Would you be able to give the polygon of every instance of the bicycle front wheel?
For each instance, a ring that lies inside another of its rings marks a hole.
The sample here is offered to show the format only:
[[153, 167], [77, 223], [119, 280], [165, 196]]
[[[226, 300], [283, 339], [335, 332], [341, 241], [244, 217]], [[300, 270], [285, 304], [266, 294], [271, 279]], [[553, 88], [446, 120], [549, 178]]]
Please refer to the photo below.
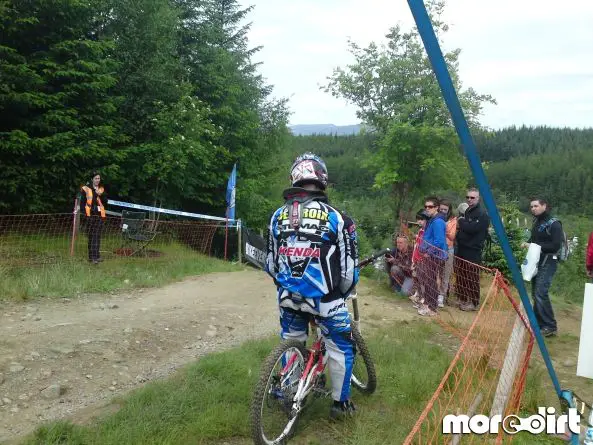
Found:
[[[299, 412], [293, 411], [293, 399], [297, 389], [299, 381], [304, 371], [308, 352], [301, 341], [287, 340], [282, 342], [270, 353], [262, 366], [259, 380], [254, 392], [251, 410], [252, 437], [256, 445], [285, 444], [288, 438], [293, 434]], [[284, 375], [280, 372], [286, 367]]]

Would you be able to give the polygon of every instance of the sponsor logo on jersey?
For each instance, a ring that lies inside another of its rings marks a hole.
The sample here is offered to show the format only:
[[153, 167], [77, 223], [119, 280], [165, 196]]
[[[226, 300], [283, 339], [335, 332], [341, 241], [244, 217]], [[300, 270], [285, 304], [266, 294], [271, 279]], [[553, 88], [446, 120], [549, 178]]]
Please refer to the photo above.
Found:
[[313, 258], [320, 258], [320, 248], [316, 247], [317, 248], [313, 248], [307, 247], [308, 248], [293, 247], [281, 246], [279, 249], [279, 254], [286, 256], [306, 257]]
[[[302, 214], [303, 218], [313, 219], [326, 222], [329, 221], [329, 213], [324, 211], [320, 209], [312, 208], [304, 208]], [[278, 221], [283, 221], [289, 219], [289, 210], [285, 207], [278, 215]]]

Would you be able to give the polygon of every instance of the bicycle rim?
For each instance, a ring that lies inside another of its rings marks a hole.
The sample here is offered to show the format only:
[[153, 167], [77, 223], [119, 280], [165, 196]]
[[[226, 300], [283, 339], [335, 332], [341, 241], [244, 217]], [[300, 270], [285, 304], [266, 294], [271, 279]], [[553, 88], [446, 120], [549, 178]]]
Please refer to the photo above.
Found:
[[[272, 351], [264, 363], [260, 375], [260, 379], [255, 390], [251, 409], [252, 433], [255, 445], [275, 445], [284, 444], [293, 433], [299, 412], [295, 412], [293, 408], [293, 398], [305, 367], [307, 352], [302, 343], [293, 340], [283, 342]], [[281, 377], [281, 370], [288, 364], [286, 374]]]

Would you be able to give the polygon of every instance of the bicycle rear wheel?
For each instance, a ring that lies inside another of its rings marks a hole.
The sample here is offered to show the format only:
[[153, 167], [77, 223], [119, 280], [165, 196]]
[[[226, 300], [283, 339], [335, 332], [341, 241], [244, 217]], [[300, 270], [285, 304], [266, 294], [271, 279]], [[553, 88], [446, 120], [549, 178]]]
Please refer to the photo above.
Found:
[[[293, 433], [299, 413], [293, 411], [293, 399], [297, 389], [299, 380], [304, 372], [308, 352], [301, 341], [287, 340], [282, 342], [269, 354], [261, 368], [260, 378], [254, 392], [251, 410], [252, 437], [256, 445], [284, 444]], [[286, 374], [281, 378], [280, 374], [286, 363], [290, 363]]]
[[375, 368], [367, 346], [360, 332], [356, 326], [352, 324], [352, 334], [356, 350], [353, 371], [351, 381], [352, 385], [364, 394], [371, 394], [375, 392], [377, 383]]

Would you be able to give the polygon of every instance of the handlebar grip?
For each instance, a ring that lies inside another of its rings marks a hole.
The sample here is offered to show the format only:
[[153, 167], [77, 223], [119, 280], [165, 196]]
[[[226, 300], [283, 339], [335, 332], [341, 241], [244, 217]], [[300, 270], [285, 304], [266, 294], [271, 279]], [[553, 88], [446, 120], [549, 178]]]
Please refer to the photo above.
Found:
[[376, 259], [389, 253], [390, 253], [394, 252], [389, 248], [385, 248], [380, 251], [361, 261], [359, 263], [358, 267], [361, 268], [365, 266]]

